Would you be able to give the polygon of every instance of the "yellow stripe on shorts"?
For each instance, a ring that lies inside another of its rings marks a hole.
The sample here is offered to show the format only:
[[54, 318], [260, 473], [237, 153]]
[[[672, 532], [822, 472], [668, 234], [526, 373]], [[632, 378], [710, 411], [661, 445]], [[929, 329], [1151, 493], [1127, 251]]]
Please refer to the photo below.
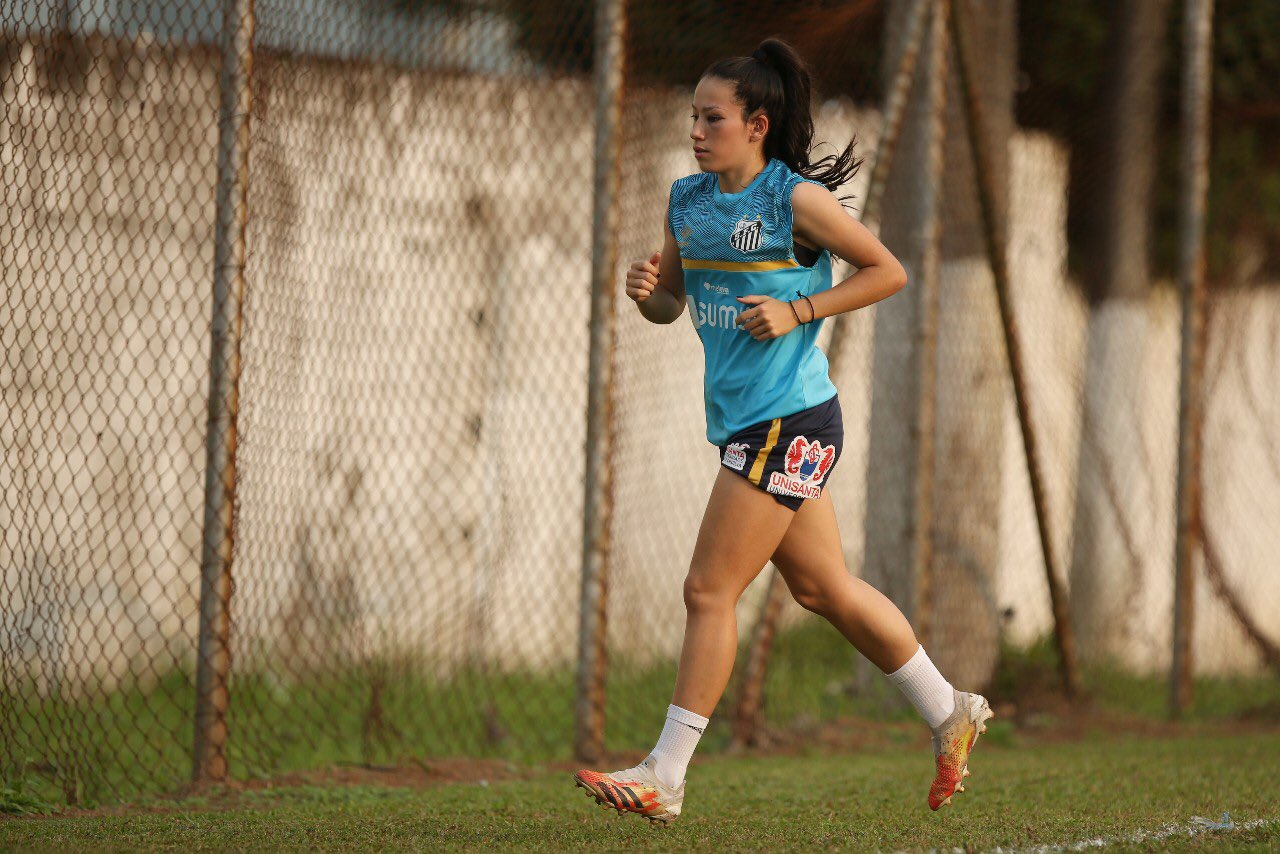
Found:
[[750, 472], [749, 479], [753, 485], [759, 485], [768, 456], [778, 441], [781, 424], [781, 418], [773, 419], [766, 444], [759, 452]]

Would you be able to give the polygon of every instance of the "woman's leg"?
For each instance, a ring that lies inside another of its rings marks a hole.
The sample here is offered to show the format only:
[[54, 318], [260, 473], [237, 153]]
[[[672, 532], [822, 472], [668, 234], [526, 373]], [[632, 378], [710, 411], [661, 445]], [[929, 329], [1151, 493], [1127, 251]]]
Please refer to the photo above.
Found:
[[725, 689], [733, 667], [737, 644], [736, 605], [744, 589], [761, 571], [791, 525], [796, 512], [781, 505], [771, 495], [749, 483], [745, 478], [721, 467], [704, 514], [684, 588], [686, 627], [672, 704], [709, 718]]
[[919, 644], [907, 619], [893, 602], [869, 584], [849, 573], [846, 567], [830, 492], [825, 488], [819, 498], [805, 501], [771, 557], [800, 606], [825, 617], [864, 655], [886, 674], [896, 671], [916, 654]]
[[864, 581], [853, 576], [846, 570], [830, 493], [824, 490], [819, 499], [805, 501], [773, 556], [794, 597], [804, 607], [826, 618], [863, 654], [881, 669], [902, 692], [932, 728], [939, 726], [955, 709], [955, 692], [953, 686], [939, 672], [920, 645], [907, 619], [892, 601]]
[[686, 626], [673, 696], [658, 742], [642, 765], [647, 766], [661, 783], [675, 790], [682, 786], [687, 767], [711, 715], [725, 689], [733, 667], [737, 644], [736, 605], [744, 589], [760, 572], [785, 533], [795, 512], [777, 502], [773, 497], [727, 469], [721, 467], [706, 508], [684, 586]]
[[932, 810], [951, 803], [953, 794], [964, 791], [963, 780], [968, 774], [969, 753], [992, 713], [984, 696], [956, 691], [931, 662], [902, 612], [886, 597], [861, 580], [850, 575], [845, 568], [833, 506], [827, 490], [818, 499], [805, 501], [772, 557], [799, 604], [825, 617], [861, 652], [888, 675], [931, 727], [937, 772], [927, 799]]

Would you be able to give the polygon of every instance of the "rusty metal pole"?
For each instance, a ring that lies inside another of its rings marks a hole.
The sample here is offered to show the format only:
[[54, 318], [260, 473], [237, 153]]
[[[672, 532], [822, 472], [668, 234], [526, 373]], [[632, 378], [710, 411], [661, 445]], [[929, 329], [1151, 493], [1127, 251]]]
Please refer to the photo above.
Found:
[[607, 592], [610, 523], [612, 508], [612, 475], [613, 357], [616, 335], [616, 281], [621, 111], [622, 113], [624, 0], [597, 0], [595, 7], [594, 86], [596, 94], [592, 260], [585, 496], [577, 693], [575, 703], [575, 754], [580, 761], [594, 762], [603, 752], [606, 660]]
[[1205, 331], [1204, 227], [1208, 181], [1208, 111], [1210, 98], [1213, 0], [1186, 0], [1184, 18], [1184, 52], [1181, 107], [1182, 117], [1179, 281], [1182, 313], [1181, 334], [1180, 398], [1173, 628], [1170, 711], [1176, 717], [1190, 705], [1193, 696], [1194, 558], [1202, 544], [1200, 467], [1202, 444]]
[[918, 224], [919, 236], [913, 241], [919, 248], [919, 275], [921, 294], [916, 329], [919, 379], [916, 389], [916, 457], [911, 539], [912, 573], [912, 624], [921, 643], [928, 644], [933, 620], [934, 505], [937, 422], [937, 318], [941, 287], [942, 200], [944, 153], [943, 143], [946, 130], [947, 22], [951, 0], [934, 0], [929, 36], [927, 66], [930, 72], [925, 106], [932, 125], [925, 158], [926, 182], [920, 191], [921, 216]]
[[225, 0], [222, 40], [213, 294], [205, 492], [197, 660], [193, 779], [198, 782], [226, 781], [228, 770], [226, 753], [230, 658], [229, 638], [235, 515], [237, 426], [246, 238], [254, 0]]
[[772, 573], [767, 592], [760, 614], [753, 628], [739, 691], [737, 695], [732, 717], [731, 745], [735, 747], [759, 744], [763, 722], [762, 712], [764, 685], [779, 617], [788, 595], [785, 581], [775, 568]]
[[[864, 204], [858, 218], [864, 220], [877, 214], [882, 199], [885, 180], [891, 166], [901, 129], [930, 10], [937, 5], [938, 0], [914, 0], [904, 28], [898, 60], [886, 98], [881, 136], [872, 162]], [[751, 635], [742, 677], [734, 705], [731, 745], [739, 747], [758, 743], [762, 723], [763, 688], [777, 625], [787, 594], [785, 581], [772, 564], [768, 569], [767, 591]], [[827, 348], [829, 363], [834, 366], [840, 357], [848, 333], [849, 317], [843, 313], [831, 319], [834, 327]], [[931, 149], [931, 175], [939, 178], [941, 166], [940, 132], [935, 154]], [[933, 215], [925, 226], [927, 232], [934, 235], [933, 246], [936, 251], [938, 218], [936, 205], [931, 207]], [[935, 75], [941, 80], [940, 56], [930, 60]], [[931, 273], [936, 283], [937, 258], [935, 250]], [[934, 94], [941, 97], [941, 84], [934, 86]], [[916, 491], [931, 496], [931, 490]], [[941, 115], [940, 100], [936, 107]]]
[[987, 136], [983, 131], [981, 108], [968, 61], [962, 13], [953, 4], [949, 18], [958, 74], [966, 112], [966, 125], [973, 155], [985, 240], [996, 289], [1018, 419], [1028, 470], [1033, 502], [1055, 626], [1055, 637], [1065, 691], [1070, 696], [1077, 696], [1081, 690], [1074, 641], [1056, 556], [1052, 543], [1043, 478], [1039, 468], [1035, 431], [1031, 422], [1030, 407], [1019, 333], [1013, 311], [1007, 253], [1007, 224], [996, 215], [995, 194]]
[[[862, 222], [877, 218], [883, 197], [886, 178], [891, 168], [903, 122], [924, 32], [924, 26], [928, 12], [934, 5], [933, 0], [916, 0], [909, 13], [897, 67], [886, 97], [881, 134], [871, 164], [865, 202], [857, 217]], [[832, 318], [833, 330], [826, 349], [830, 365], [835, 366], [841, 360], [851, 321], [847, 313]]]

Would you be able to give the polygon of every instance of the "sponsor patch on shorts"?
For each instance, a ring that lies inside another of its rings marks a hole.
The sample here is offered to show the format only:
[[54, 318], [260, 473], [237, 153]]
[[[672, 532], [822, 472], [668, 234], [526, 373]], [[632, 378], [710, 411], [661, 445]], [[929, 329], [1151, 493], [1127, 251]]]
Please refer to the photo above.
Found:
[[821, 485], [827, 473], [834, 464], [837, 453], [835, 445], [825, 445], [819, 440], [810, 440], [798, 434], [790, 443], [784, 458], [783, 470], [771, 472], [766, 488], [767, 492], [807, 499], [818, 499], [821, 494]]
[[834, 445], [824, 445], [818, 438], [811, 441], [802, 435], [797, 435], [790, 444], [786, 453], [784, 467], [788, 480], [801, 484], [820, 484], [834, 464], [837, 452]]
[[821, 496], [821, 487], [812, 483], [804, 483], [796, 479], [788, 477], [781, 472], [776, 471], [770, 474], [769, 482], [766, 488], [768, 492], [801, 498], [816, 499]]
[[737, 471], [742, 471], [746, 465], [747, 459], [746, 451], [749, 446], [745, 443], [731, 443], [726, 448], [723, 459], [723, 463], [728, 467]]
[[777, 503], [797, 511], [807, 499], [820, 499], [828, 479], [842, 451], [843, 427], [838, 398], [832, 399], [800, 412], [755, 423], [733, 433], [717, 448], [722, 465], [747, 478], [752, 485], [771, 496]]

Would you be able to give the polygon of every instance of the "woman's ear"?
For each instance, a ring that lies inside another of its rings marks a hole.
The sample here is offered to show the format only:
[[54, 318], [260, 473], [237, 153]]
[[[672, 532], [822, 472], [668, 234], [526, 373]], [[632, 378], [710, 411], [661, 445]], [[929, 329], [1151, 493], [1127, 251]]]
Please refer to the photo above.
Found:
[[769, 120], [766, 114], [761, 111], [757, 111], [747, 122], [749, 129], [749, 140], [752, 142], [760, 142], [765, 136], [769, 128]]

